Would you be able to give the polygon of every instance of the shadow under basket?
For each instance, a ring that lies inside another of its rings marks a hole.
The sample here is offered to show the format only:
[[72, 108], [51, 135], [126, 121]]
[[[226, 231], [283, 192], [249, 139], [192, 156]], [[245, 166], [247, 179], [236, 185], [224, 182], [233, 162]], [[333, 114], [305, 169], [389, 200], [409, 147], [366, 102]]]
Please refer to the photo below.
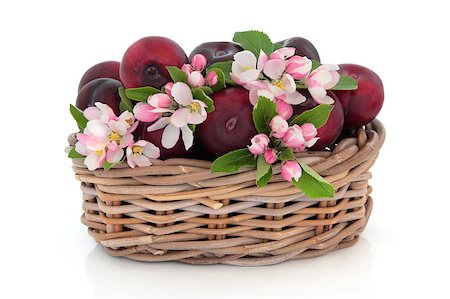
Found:
[[[254, 168], [243, 168], [237, 174], [210, 173], [211, 162], [191, 159], [169, 159], [164, 161], [156, 160], [152, 166], [132, 169], [124, 163], [106, 172], [102, 169], [89, 172], [80, 159], [73, 159], [73, 168], [83, 193], [83, 214], [80, 221], [88, 227], [89, 234], [106, 249], [109, 254], [146, 262], [176, 261], [191, 264], [224, 264], [242, 266], [257, 266], [275, 264], [288, 260], [316, 257], [354, 244], [365, 227], [372, 209], [371, 187], [367, 183], [371, 177], [370, 168], [374, 163], [385, 138], [385, 129], [379, 121], [375, 120], [363, 128], [357, 130], [354, 136], [343, 139], [331, 150], [304, 152], [296, 155], [336, 187], [335, 198], [323, 200], [311, 200], [290, 183], [282, 180], [280, 176], [280, 168], [275, 167], [273, 180], [264, 188], [258, 188], [255, 184], [256, 172]], [[73, 134], [69, 139], [69, 143], [74, 144]]]

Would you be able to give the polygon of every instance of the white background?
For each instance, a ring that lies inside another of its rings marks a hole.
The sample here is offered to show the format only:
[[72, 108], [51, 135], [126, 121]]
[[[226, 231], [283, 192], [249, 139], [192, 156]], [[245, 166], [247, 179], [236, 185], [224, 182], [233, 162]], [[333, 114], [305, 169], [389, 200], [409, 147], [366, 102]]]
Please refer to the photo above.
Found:
[[[103, 1], [1, 1], [0, 18], [1, 177], [0, 298], [297, 298], [301, 297], [320, 298], [439, 298], [448, 297], [449, 247], [449, 174], [448, 131], [450, 107], [449, 17], [443, 1], [372, 1], [233, 1]], [[373, 171], [374, 209], [368, 226], [359, 243], [353, 247], [312, 260], [296, 261], [263, 268], [241, 268], [226, 266], [192, 266], [173, 263], [145, 264], [108, 256], [89, 236], [79, 220], [81, 213], [81, 192], [63, 150], [66, 145], [66, 136], [77, 129], [68, 112], [69, 103], [74, 103], [79, 80], [85, 69], [98, 62], [106, 60], [118, 60], [131, 42], [148, 35], [168, 36], [181, 44], [187, 53], [203, 41], [230, 40], [234, 32], [256, 28], [266, 32], [276, 41], [295, 36], [303, 36], [311, 40], [319, 50], [323, 62], [337, 63], [352, 62], [370, 67], [380, 75], [385, 85], [385, 104], [379, 118], [386, 125], [388, 137]]]

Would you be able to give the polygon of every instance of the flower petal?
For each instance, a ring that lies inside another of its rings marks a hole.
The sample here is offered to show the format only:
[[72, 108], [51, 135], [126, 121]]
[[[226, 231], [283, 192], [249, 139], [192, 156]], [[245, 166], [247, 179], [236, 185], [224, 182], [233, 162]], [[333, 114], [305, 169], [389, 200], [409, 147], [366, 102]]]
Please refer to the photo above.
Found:
[[167, 125], [163, 132], [162, 138], [161, 142], [163, 147], [167, 149], [173, 148], [178, 141], [179, 139], [180, 132], [180, 128], [173, 126], [175, 125], [170, 124], [168, 125]]
[[283, 100], [287, 103], [293, 105], [297, 105], [302, 103], [306, 101], [306, 98], [302, 94], [297, 91], [295, 91], [292, 93], [286, 94], [286, 98]]
[[193, 97], [192, 92], [189, 86], [186, 84], [182, 82], [178, 82], [173, 85], [171, 92], [173, 96], [175, 101], [180, 104], [185, 106], [189, 105], [192, 101]]
[[150, 105], [145, 103], [139, 102], [141, 103], [137, 103], [133, 109], [134, 114], [136, 118], [140, 121], [145, 122], [152, 122], [158, 119], [160, 115], [156, 113], [153, 112], [154, 108]]
[[190, 113], [188, 109], [186, 108], [182, 108], [175, 111], [170, 118], [170, 123], [174, 126], [179, 128], [187, 125], [188, 123], [188, 118]]
[[87, 127], [92, 134], [98, 136], [108, 136], [111, 132], [111, 131], [107, 125], [103, 122], [99, 120], [92, 120], [87, 123]]
[[148, 127], [147, 126], [147, 131], [149, 132], [156, 131], [165, 127], [169, 124], [169, 117], [163, 117], [159, 119], [154, 123]]
[[102, 112], [96, 107], [92, 107], [94, 106], [86, 108], [83, 112], [83, 114], [86, 118], [88, 120], [100, 119]]
[[147, 167], [152, 165], [151, 160], [150, 162], [149, 158], [144, 155], [140, 154], [142, 155], [140, 155], [133, 157], [133, 159], [136, 165], [140, 167]]
[[151, 142], [147, 142], [144, 147], [144, 155], [148, 157], [148, 158], [157, 159], [160, 157], [160, 149], [152, 143]]
[[193, 138], [193, 133], [189, 127], [187, 126], [183, 126], [185, 127], [181, 127], [182, 139], [186, 150], [187, 150], [192, 147], [194, 136]]
[[278, 80], [282, 75], [285, 70], [285, 63], [283, 60], [277, 59], [271, 59], [265, 64], [264, 69], [264, 74], [266, 75], [273, 80]]
[[259, 70], [255, 69], [250, 69], [245, 71], [238, 76], [239, 80], [245, 83], [250, 83], [257, 80], [259, 78], [260, 72]]
[[121, 148], [119, 147], [115, 150], [108, 150], [106, 154], [106, 161], [108, 161], [110, 163], [118, 163], [122, 159], [124, 154], [124, 150]]
[[255, 69], [256, 69], [257, 60], [255, 56], [251, 51], [245, 50], [234, 54], [233, 59], [242, 67], [248, 69], [248, 68]]
[[125, 148], [129, 146], [133, 141], [133, 135], [131, 134], [127, 134], [123, 136], [122, 137], [119, 145], [121, 148]]

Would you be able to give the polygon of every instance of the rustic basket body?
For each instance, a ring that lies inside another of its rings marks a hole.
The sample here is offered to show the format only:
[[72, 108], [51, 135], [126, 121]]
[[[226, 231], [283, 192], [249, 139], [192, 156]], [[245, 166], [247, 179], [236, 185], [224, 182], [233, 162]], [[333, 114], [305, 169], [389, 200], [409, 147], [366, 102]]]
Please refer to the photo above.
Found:
[[254, 266], [274, 264], [288, 260], [315, 257], [337, 249], [348, 247], [355, 243], [367, 222], [372, 208], [371, 187], [367, 184], [372, 174], [368, 171], [375, 161], [385, 138], [385, 132], [381, 123], [375, 120], [364, 129], [359, 129], [356, 136], [341, 140], [332, 151], [309, 152], [299, 153], [299, 157], [335, 186], [336, 195], [333, 199], [321, 200], [311, 200], [288, 182], [282, 181], [279, 174], [280, 169], [275, 169], [273, 180], [262, 190], [254, 185], [256, 172], [253, 168], [245, 168], [235, 174], [210, 173], [211, 162], [187, 159], [171, 159], [163, 161], [155, 161], [152, 167], [130, 169], [126, 164], [108, 171], [99, 170], [89, 172], [80, 161], [74, 160], [73, 168], [83, 191], [83, 213], [81, 220], [88, 228], [89, 234], [106, 249], [109, 254], [147, 262], [176, 261], [193, 264], [224, 264], [246, 266]]

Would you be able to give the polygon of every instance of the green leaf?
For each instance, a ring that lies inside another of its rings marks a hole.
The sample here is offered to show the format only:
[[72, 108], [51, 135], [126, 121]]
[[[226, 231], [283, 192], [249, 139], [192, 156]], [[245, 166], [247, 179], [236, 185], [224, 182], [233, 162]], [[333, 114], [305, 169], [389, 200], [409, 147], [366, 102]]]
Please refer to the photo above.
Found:
[[213, 100], [207, 95], [206, 94], [203, 89], [199, 88], [195, 88], [194, 90], [193, 88], [193, 94], [194, 98], [203, 101], [207, 106], [206, 110], [209, 114], [209, 112], [213, 112], [215, 109]]
[[177, 67], [173, 66], [166, 66], [166, 68], [168, 71], [174, 83], [179, 82], [183, 82], [187, 84], [188, 84], [187, 76], [186, 73]]
[[248, 166], [256, 166], [256, 160], [253, 154], [249, 150], [245, 148], [246, 149], [241, 149], [230, 152], [216, 159], [213, 163], [211, 167], [211, 172], [217, 172], [234, 173], [238, 171], [241, 167]]
[[217, 68], [208, 68], [207, 73], [207, 74], [212, 71], [215, 71], [217, 75], [218, 79], [216, 85], [212, 86], [212, 90], [215, 92], [216, 92], [225, 88], [226, 87], [225, 76], [224, 72], [221, 69]]
[[214, 63], [207, 68], [207, 72], [208, 72], [213, 69], [219, 69], [223, 72], [225, 81], [226, 84], [229, 85], [235, 86], [236, 84], [231, 78], [230, 74], [232, 70], [232, 62], [234, 61], [225, 61], [223, 62], [218, 62]]
[[133, 100], [143, 102], [147, 102], [149, 96], [159, 93], [162, 91], [150, 86], [145, 86], [147, 87], [132, 88], [126, 89], [125, 92], [126, 97]]
[[295, 160], [296, 158], [294, 154], [293, 149], [289, 148], [287, 148], [285, 149], [279, 153], [278, 158], [279, 160], [284, 161]]
[[267, 184], [271, 177], [271, 175], [268, 175], [269, 171], [271, 172], [271, 165], [266, 162], [263, 155], [259, 155], [257, 159], [257, 163], [256, 180], [257, 186], [261, 188], [267, 185]]
[[272, 42], [269, 37], [264, 33], [259, 31], [255, 31], [251, 31], [237, 32], [234, 34], [233, 41], [240, 44], [244, 49], [251, 51], [258, 59], [261, 49], [269, 56], [274, 50], [274, 46]]
[[340, 77], [338, 83], [331, 89], [334, 90], [354, 90], [358, 89], [358, 81], [355, 79], [349, 76], [344, 75], [340, 75]]
[[271, 131], [270, 126], [269, 128], [269, 123], [274, 116], [277, 115], [276, 108], [276, 104], [272, 101], [266, 97], [260, 96], [257, 104], [253, 112], [253, 120], [256, 128], [259, 133], [263, 133], [269, 135]]
[[330, 198], [334, 197], [335, 191], [333, 186], [311, 168], [302, 162], [298, 160], [299, 163], [302, 169], [302, 174], [298, 182], [293, 180], [294, 185], [298, 188], [302, 190], [303, 193], [308, 197], [312, 199], [326, 198]]
[[133, 104], [131, 100], [126, 96], [125, 90], [123, 87], [119, 87], [118, 92], [119, 95], [121, 100], [120, 99], [119, 108], [121, 113], [125, 111], [133, 112]]
[[121, 160], [121, 161], [115, 163], [111, 163], [105, 160], [104, 163], [103, 167], [105, 172], [109, 170], [115, 166], [120, 164], [124, 162], [125, 160], [125, 155]]
[[273, 176], [272, 168], [269, 168], [268, 172], [257, 181], [256, 183], [259, 188], [261, 188], [265, 187], [272, 178]]
[[75, 147], [72, 147], [72, 148], [69, 153], [68, 156], [70, 158], [75, 159], [79, 159], [84, 158], [86, 157], [78, 153], [75, 149]]
[[214, 93], [212, 92], [214, 92], [212, 88], [208, 86], [201, 86], [196, 88], [202, 89], [205, 93], [205, 94], [209, 96], [210, 95]]
[[78, 108], [70, 104], [70, 112], [73, 117], [77, 123], [80, 129], [85, 129], [88, 121], [85, 116], [84, 116], [82, 111]]
[[279, 49], [284, 47], [282, 45], [278, 43], [274, 43], [274, 45], [273, 43], [274, 51]]
[[321, 63], [319, 61], [311, 59], [312, 63], [312, 67], [311, 72], [316, 69], [320, 66], [321, 66]]
[[318, 129], [325, 125], [328, 119], [330, 114], [334, 107], [331, 105], [321, 104], [311, 109], [306, 111], [301, 114], [294, 117], [290, 122], [291, 125], [297, 124], [298, 125], [302, 125], [306, 123], [311, 123]]

